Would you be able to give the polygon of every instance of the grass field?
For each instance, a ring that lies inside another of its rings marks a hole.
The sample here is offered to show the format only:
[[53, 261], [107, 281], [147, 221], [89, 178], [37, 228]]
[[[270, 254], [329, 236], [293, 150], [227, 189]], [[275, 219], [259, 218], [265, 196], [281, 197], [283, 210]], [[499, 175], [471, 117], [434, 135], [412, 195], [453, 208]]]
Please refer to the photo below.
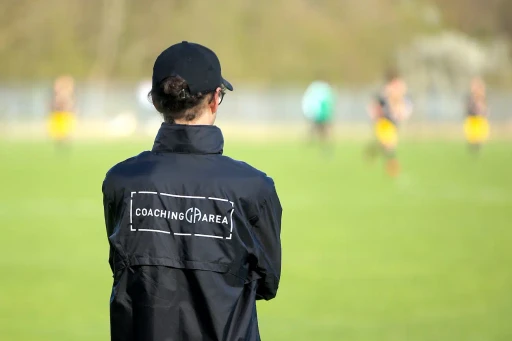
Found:
[[[275, 179], [284, 209], [283, 238], [284, 263], [280, 291], [276, 300], [259, 304], [260, 326], [264, 340], [325, 341], [512, 341], [512, 147], [508, 143], [491, 142], [477, 159], [469, 156], [462, 142], [424, 142], [404, 143], [400, 152], [404, 170], [402, 176], [393, 180], [385, 177], [381, 164], [368, 165], [361, 157], [362, 145], [355, 142], [338, 144], [334, 157], [327, 159], [313, 147], [290, 143], [268, 144], [228, 142], [225, 149], [227, 155], [245, 160], [266, 171]], [[51, 145], [43, 143], [0, 142], [0, 341], [37, 341], [108, 340], [108, 312], [111, 278], [107, 262], [107, 246], [101, 206], [101, 183], [107, 169], [116, 162], [149, 147], [148, 143], [84, 143], [76, 145], [70, 156], [56, 155]]]

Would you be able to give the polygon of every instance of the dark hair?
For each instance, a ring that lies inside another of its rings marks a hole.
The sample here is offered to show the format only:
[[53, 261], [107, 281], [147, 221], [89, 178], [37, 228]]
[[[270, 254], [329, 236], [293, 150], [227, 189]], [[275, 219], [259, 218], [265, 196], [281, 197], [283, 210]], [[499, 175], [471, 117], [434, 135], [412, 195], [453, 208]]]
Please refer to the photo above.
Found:
[[178, 76], [174, 76], [162, 80], [160, 83], [154, 84], [148, 95], [149, 98], [158, 112], [162, 113], [165, 122], [173, 123], [177, 120], [193, 121], [200, 112], [201, 107], [204, 103], [208, 93], [199, 93], [195, 95], [191, 95], [189, 90], [188, 85], [184, 79]]
[[390, 68], [389, 66], [385, 73], [384, 77], [386, 82], [390, 82], [400, 77], [400, 75], [396, 67], [392, 66]]

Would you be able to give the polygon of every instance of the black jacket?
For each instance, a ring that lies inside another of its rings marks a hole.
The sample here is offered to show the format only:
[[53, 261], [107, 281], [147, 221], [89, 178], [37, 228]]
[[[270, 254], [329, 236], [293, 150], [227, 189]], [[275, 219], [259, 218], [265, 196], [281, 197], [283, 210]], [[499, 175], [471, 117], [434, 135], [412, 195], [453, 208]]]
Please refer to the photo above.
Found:
[[255, 300], [260, 299], [268, 300], [275, 297], [280, 279], [281, 259], [280, 230], [282, 209], [272, 179], [249, 165], [223, 156], [223, 138], [220, 129], [214, 126], [183, 126], [163, 123], [151, 151], [147, 151], [114, 166], [107, 174], [103, 186], [105, 220], [110, 248], [109, 260], [114, 276], [114, 281], [111, 299], [111, 340], [122, 341], [218, 341], [247, 341], [260, 340], [257, 320]]

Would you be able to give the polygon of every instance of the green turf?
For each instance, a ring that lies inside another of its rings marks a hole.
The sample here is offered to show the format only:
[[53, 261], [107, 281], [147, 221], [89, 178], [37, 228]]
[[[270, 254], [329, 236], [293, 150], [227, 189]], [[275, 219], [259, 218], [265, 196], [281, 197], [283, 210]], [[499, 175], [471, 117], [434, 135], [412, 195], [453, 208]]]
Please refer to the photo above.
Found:
[[[340, 144], [330, 159], [313, 147], [288, 143], [259, 145], [228, 142], [225, 149], [227, 154], [247, 161], [265, 170], [275, 179], [284, 209], [283, 238], [284, 261], [281, 287], [277, 300], [259, 305], [260, 327], [264, 340], [324, 341], [337, 340], [388, 341], [510, 341], [512, 336], [512, 149], [505, 142], [489, 144], [477, 160], [469, 156], [463, 143], [404, 143], [400, 152], [404, 170], [401, 177], [393, 180], [386, 177], [379, 162], [369, 166], [361, 157], [362, 146], [354, 142]], [[107, 245], [102, 218], [101, 181], [109, 166], [145, 148], [145, 143], [77, 144], [70, 156], [56, 155], [50, 144], [0, 142], [0, 341], [37, 341], [108, 340], [108, 307], [111, 279], [107, 261]]]

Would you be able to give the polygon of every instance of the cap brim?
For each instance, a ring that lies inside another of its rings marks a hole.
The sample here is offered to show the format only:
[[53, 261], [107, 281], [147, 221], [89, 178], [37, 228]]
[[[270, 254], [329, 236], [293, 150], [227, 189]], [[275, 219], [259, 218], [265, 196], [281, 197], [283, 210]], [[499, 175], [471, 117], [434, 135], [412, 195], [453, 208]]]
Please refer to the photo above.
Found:
[[233, 91], [233, 87], [231, 83], [225, 79], [223, 77], [222, 80], [222, 86], [223, 84], [225, 88], [226, 87], [228, 90]]

